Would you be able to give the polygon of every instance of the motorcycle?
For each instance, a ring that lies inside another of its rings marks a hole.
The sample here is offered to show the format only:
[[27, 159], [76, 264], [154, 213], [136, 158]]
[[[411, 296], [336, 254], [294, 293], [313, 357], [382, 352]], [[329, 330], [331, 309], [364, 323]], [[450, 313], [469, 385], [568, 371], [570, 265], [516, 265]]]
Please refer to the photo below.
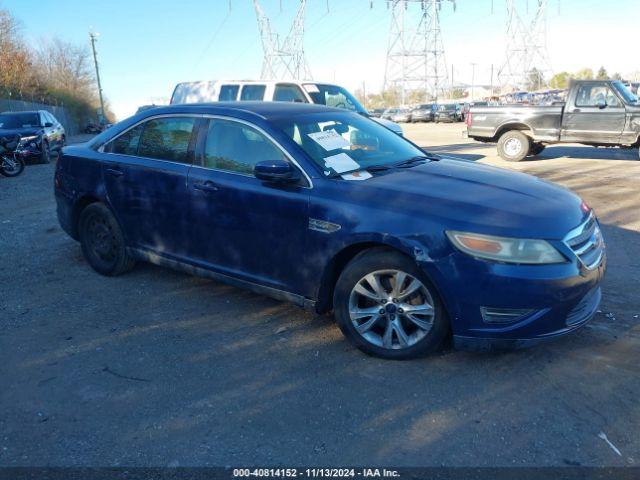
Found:
[[25, 167], [25, 163], [18, 149], [21, 136], [17, 135], [12, 137], [0, 137], [0, 174], [7, 177], [15, 177], [21, 174]]

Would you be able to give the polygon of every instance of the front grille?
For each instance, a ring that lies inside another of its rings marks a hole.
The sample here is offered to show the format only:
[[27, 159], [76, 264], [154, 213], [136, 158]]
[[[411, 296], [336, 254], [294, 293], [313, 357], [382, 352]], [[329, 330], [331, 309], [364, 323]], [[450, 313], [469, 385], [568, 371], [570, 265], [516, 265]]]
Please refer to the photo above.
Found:
[[571, 249], [583, 265], [589, 269], [593, 269], [598, 266], [604, 254], [604, 243], [599, 225], [595, 218], [592, 214], [583, 224], [571, 232], [564, 241]]

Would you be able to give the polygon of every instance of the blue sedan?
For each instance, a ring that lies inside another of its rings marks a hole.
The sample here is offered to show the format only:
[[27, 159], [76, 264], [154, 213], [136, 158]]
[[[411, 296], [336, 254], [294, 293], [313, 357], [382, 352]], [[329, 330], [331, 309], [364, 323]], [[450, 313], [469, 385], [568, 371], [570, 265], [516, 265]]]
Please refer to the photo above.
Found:
[[527, 175], [481, 165], [437, 157], [361, 115], [318, 105], [270, 102], [247, 102], [173, 106], [147, 110], [118, 124], [85, 145], [66, 147], [56, 167], [55, 190], [59, 222], [69, 235], [80, 242], [86, 260], [97, 272], [109, 276], [123, 274], [138, 261], [146, 261], [209, 277], [291, 302], [320, 313], [333, 311], [339, 327], [352, 344], [367, 353], [385, 358], [406, 359], [436, 351], [451, 334], [457, 347], [482, 350], [523, 346], [562, 335], [580, 327], [595, 314], [601, 298], [600, 284], [605, 268], [605, 247], [595, 213], [573, 192]]

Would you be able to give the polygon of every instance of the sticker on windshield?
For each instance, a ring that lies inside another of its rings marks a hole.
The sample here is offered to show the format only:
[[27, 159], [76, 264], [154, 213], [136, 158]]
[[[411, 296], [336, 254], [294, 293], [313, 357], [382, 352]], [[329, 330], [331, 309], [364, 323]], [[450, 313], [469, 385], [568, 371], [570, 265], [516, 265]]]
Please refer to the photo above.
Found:
[[344, 153], [339, 154], [324, 158], [325, 163], [326, 167], [334, 170], [335, 172], [340, 173], [353, 170], [360, 168], [360, 165], [354, 161], [351, 157]]
[[356, 181], [361, 181], [366, 180], [373, 177], [372, 176], [369, 172], [362, 170], [364, 171], [359, 171], [347, 174], [341, 175], [341, 178], [345, 180]]
[[333, 129], [315, 133], [308, 134], [308, 136], [326, 150], [329, 151], [351, 146], [350, 142], [345, 139], [338, 133]]
[[319, 93], [320, 91], [318, 87], [314, 84], [304, 84], [303, 86], [305, 90], [309, 93]]

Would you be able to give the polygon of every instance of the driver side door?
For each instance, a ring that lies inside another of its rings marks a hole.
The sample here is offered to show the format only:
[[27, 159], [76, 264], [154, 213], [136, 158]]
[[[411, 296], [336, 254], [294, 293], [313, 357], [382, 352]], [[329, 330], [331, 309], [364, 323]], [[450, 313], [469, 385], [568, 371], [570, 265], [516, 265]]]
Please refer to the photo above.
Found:
[[623, 104], [616, 94], [606, 85], [602, 83], [584, 83], [579, 86], [574, 101], [567, 105], [563, 116], [562, 135], [562, 141], [572, 141], [584, 143], [607, 143], [614, 144], [619, 143], [626, 122], [626, 112]]
[[304, 258], [307, 238], [309, 193], [310, 184], [301, 172], [301, 182], [294, 184], [274, 184], [259, 180], [253, 174], [253, 168], [259, 161], [276, 160], [292, 161], [289, 155], [264, 131], [245, 122], [228, 118], [210, 118], [199, 141], [197, 158], [188, 178], [190, 228], [192, 233], [190, 256], [193, 261], [203, 267], [247, 281], [299, 294], [303, 269], [299, 267]]

